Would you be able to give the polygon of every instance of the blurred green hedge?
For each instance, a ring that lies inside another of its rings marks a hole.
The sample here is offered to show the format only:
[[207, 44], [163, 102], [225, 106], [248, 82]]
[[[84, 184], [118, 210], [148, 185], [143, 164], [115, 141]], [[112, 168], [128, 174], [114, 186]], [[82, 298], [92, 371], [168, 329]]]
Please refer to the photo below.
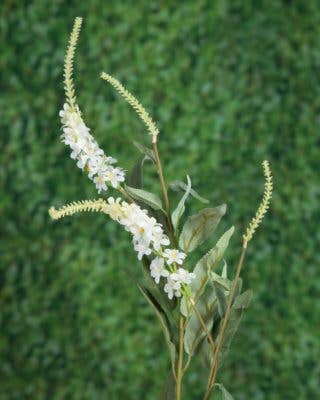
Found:
[[[190, 173], [195, 188], [215, 205], [227, 201], [230, 210], [219, 231], [235, 223], [237, 230], [227, 257], [233, 267], [238, 256], [241, 233], [259, 201], [263, 184], [260, 163], [264, 158], [269, 159], [275, 175], [275, 192], [272, 210], [250, 247], [244, 273], [245, 285], [255, 289], [255, 301], [248, 312], [220, 378], [237, 400], [319, 399], [320, 350], [319, 332], [320, 292], [319, 265], [319, 212], [320, 10], [318, 1], [241, 1], [123, 1], [1, 0], [0, 72], [1, 183], [0, 302], [0, 400], [43, 399], [157, 399], [168, 367], [163, 340], [156, 320], [135, 286], [138, 264], [132, 251], [128, 249], [128, 236], [101, 215], [81, 215], [55, 223], [49, 221], [47, 208], [78, 199], [98, 197], [90, 182], [76, 167], [59, 139], [60, 129], [58, 111], [63, 103], [62, 68], [67, 39], [75, 16], [81, 15], [86, 19], [77, 54], [76, 80], [79, 102], [88, 123], [102, 147], [129, 170], [139, 154], [130, 143], [136, 139], [148, 145], [149, 136], [133, 112], [98, 76], [102, 68], [123, 81], [151, 112], [160, 127], [160, 148], [168, 180], [181, 179]], [[205, 376], [197, 366], [186, 377], [185, 399], [200, 399], [200, 390]], [[150, 174], [147, 183], [150, 190], [158, 190]], [[201, 206], [194, 201], [188, 208], [192, 212]]]

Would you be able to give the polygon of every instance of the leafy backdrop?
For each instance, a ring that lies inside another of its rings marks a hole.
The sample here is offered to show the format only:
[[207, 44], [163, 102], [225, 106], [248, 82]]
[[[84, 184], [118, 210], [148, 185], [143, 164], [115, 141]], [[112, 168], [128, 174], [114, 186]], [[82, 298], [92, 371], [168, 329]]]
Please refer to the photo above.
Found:
[[[123, 81], [151, 112], [160, 127], [160, 148], [168, 180], [183, 179], [190, 173], [195, 188], [215, 205], [227, 202], [230, 207], [218, 234], [235, 222], [237, 230], [227, 256], [229, 265], [234, 266], [239, 252], [240, 234], [258, 203], [263, 181], [259, 165], [263, 158], [269, 159], [275, 175], [275, 193], [272, 211], [250, 248], [243, 276], [247, 286], [255, 289], [255, 300], [247, 313], [221, 378], [237, 400], [316, 399], [319, 395], [319, 317], [320, 308], [319, 251], [319, 200], [320, 10], [318, 1], [186, 1], [182, 2], [148, 1], [25, 1], [3, 0], [0, 6], [1, 157], [0, 178], [1, 189], [0, 296], [0, 400], [43, 399], [157, 399], [168, 364], [160, 329], [151, 311], [134, 285], [138, 271], [134, 253], [127, 247], [127, 235], [100, 215], [83, 215], [56, 223], [49, 222], [47, 207], [76, 199], [98, 197], [93, 187], [68, 156], [68, 151], [59, 141], [60, 129], [58, 111], [63, 100], [62, 68], [67, 39], [75, 15], [83, 15], [85, 23], [77, 55], [76, 81], [79, 101], [88, 123], [102, 147], [129, 170], [139, 154], [130, 143], [135, 140], [148, 144], [148, 136], [134, 114], [98, 76], [103, 68]], [[203, 377], [197, 365], [188, 375], [185, 399], [198, 399]], [[153, 173], [149, 172], [145, 185], [155, 191]], [[193, 201], [189, 206], [195, 212], [200, 205]]]

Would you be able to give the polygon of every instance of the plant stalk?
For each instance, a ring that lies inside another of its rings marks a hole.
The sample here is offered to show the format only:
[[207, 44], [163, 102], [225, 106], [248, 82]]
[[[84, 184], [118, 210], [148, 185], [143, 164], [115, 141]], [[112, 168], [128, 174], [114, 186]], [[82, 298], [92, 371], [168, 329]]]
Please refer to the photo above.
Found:
[[158, 173], [161, 185], [162, 193], [165, 205], [166, 215], [167, 224], [172, 237], [172, 239], [175, 245], [177, 244], [172, 223], [171, 218], [170, 206], [165, 182], [161, 163], [158, 151], [157, 142], [153, 141], [152, 145], [153, 147], [153, 151], [155, 158]]
[[183, 373], [183, 352], [184, 332], [184, 319], [181, 313], [180, 312], [179, 319], [179, 344], [178, 361], [177, 365], [176, 382], [176, 400], [181, 400], [181, 388]]
[[203, 319], [193, 299], [190, 299], [190, 303], [197, 316], [198, 319], [203, 329], [206, 334], [211, 348], [212, 354], [214, 357], [215, 349], [215, 345], [212, 336], [209, 331], [206, 324]]
[[231, 308], [235, 293], [238, 283], [246, 252], [247, 247], [245, 241], [243, 244], [242, 251], [237, 267], [234, 281], [228, 301], [227, 306], [226, 312], [220, 332], [219, 337], [215, 351], [212, 365], [211, 370], [209, 375], [207, 389], [203, 400], [208, 400], [212, 389], [214, 385], [218, 369], [218, 359], [221, 348], [223, 342], [223, 338], [226, 328], [227, 324], [230, 314]]
[[[161, 163], [158, 150], [157, 141], [155, 136], [152, 141], [153, 151], [156, 163], [157, 170], [160, 181], [163, 199], [165, 204], [166, 218], [169, 231], [173, 242], [176, 247], [177, 244], [177, 240], [175, 236], [175, 232], [172, 224], [170, 207], [166, 184], [165, 181]], [[178, 358], [176, 376], [176, 400], [181, 400], [181, 395], [182, 379], [184, 371], [183, 370], [183, 354], [184, 332], [184, 317], [180, 312], [179, 317], [179, 339]]]

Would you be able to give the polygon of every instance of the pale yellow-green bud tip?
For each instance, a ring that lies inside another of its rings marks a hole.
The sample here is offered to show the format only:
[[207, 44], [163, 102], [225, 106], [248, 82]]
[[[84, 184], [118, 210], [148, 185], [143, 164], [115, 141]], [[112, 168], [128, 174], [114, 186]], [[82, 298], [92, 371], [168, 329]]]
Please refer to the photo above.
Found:
[[149, 133], [152, 137], [152, 141], [154, 144], [157, 140], [157, 138], [159, 131], [155, 123], [146, 110], [133, 94], [128, 91], [118, 80], [109, 74], [102, 72], [100, 76], [103, 80], [107, 81], [127, 102], [131, 107], [135, 110], [139, 117], [146, 126]]
[[265, 186], [264, 191], [263, 198], [261, 202], [255, 215], [249, 224], [245, 233], [243, 236], [243, 247], [246, 248], [248, 243], [252, 238], [256, 230], [261, 223], [266, 213], [269, 208], [270, 202], [272, 195], [273, 187], [272, 174], [269, 166], [269, 162], [265, 160], [262, 164], [265, 178]]
[[105, 200], [101, 199], [96, 200], [84, 200], [71, 203], [64, 206], [58, 209], [51, 207], [48, 211], [51, 218], [55, 220], [81, 212], [103, 212], [104, 208], [106, 204]]

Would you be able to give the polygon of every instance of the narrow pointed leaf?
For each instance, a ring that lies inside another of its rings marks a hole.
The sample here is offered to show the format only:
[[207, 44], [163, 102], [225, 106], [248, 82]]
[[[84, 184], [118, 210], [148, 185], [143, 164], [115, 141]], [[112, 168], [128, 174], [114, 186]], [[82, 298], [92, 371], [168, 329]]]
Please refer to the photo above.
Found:
[[[169, 185], [172, 190], [176, 191], [180, 190], [185, 191], [187, 191], [187, 186], [184, 182], [177, 180], [172, 182]], [[205, 204], [208, 204], [209, 202], [210, 201], [206, 199], [201, 196], [193, 189], [190, 190], [190, 195], [201, 202]]]
[[220, 392], [220, 398], [222, 400], [234, 400], [233, 396], [227, 391], [223, 384], [217, 383], [214, 386], [213, 391], [211, 395], [210, 400], [216, 400], [220, 399], [216, 395], [215, 387], [217, 387]]
[[209, 236], [213, 233], [225, 212], [226, 212], [226, 205], [224, 204], [215, 208], [208, 208], [204, 209], [188, 218], [182, 230], [179, 240], [179, 245], [181, 249], [187, 253], [190, 252], [196, 248], [209, 238]]
[[219, 356], [219, 367], [227, 355], [229, 351], [230, 346], [235, 335], [239, 327], [242, 317], [243, 313], [243, 309], [239, 309], [231, 308], [225, 332], [221, 349]]
[[166, 343], [168, 347], [170, 355], [171, 360], [172, 368], [175, 368], [176, 348], [173, 342], [173, 338], [169, 320], [164, 311], [151, 294], [148, 290], [139, 285], [138, 286], [141, 292], [151, 306], [154, 310], [161, 324], [163, 331]]
[[[184, 347], [187, 354], [192, 355], [194, 354], [202, 340], [206, 337], [206, 333], [203, 328], [196, 313], [192, 309], [191, 315], [186, 325], [184, 340]], [[213, 325], [214, 319], [218, 316], [217, 309], [217, 299], [213, 288], [210, 288], [198, 301], [196, 304], [197, 309], [206, 325], [208, 330], [210, 331]]]
[[191, 187], [191, 181], [189, 176], [187, 174], [187, 180], [188, 184], [187, 189], [178, 204], [177, 208], [173, 211], [172, 216], [172, 221], [174, 229], [177, 229], [178, 227], [179, 221], [185, 210], [185, 202], [188, 197], [190, 193]]
[[147, 156], [143, 156], [139, 158], [139, 159], [135, 164], [132, 170], [128, 181], [130, 186], [136, 188], [141, 189], [143, 185], [143, 169], [144, 163], [151, 159]]
[[218, 309], [220, 317], [223, 318], [226, 312], [227, 306], [227, 301], [226, 292], [222, 286], [217, 282], [213, 282], [214, 287], [216, 295], [218, 302]]
[[[220, 262], [229, 243], [229, 241], [234, 231], [234, 227], [232, 227], [222, 235], [214, 247], [198, 261], [193, 272], [195, 273], [196, 278], [192, 281], [191, 288], [193, 298], [197, 301], [200, 296], [203, 292], [208, 282], [211, 277], [211, 272], [218, 264]], [[181, 311], [184, 316], [188, 315], [187, 314], [187, 310], [186, 303], [184, 297], [181, 302]], [[215, 273], [217, 281], [221, 280], [225, 285], [225, 282], [231, 282], [226, 280], [225, 280]]]
[[216, 273], [215, 272], [211, 272], [210, 277], [210, 279], [213, 283], [216, 282], [224, 288], [225, 290], [230, 291], [230, 290], [232, 286], [232, 281], [226, 278], [224, 278]]
[[173, 374], [170, 370], [170, 372], [166, 380], [165, 385], [160, 397], [160, 400], [173, 400], [175, 396], [175, 392], [176, 382]]
[[139, 202], [143, 203], [156, 210], [162, 210], [162, 204], [160, 198], [156, 195], [152, 193], [148, 192], [144, 190], [135, 188], [125, 185], [125, 188], [128, 193], [133, 199], [138, 201]]
[[136, 141], [133, 141], [134, 146], [143, 154], [148, 157], [148, 158], [154, 162], [155, 162], [154, 155], [152, 149], [151, 149]]
[[222, 272], [221, 277], [227, 279], [227, 277], [228, 269], [227, 264], [225, 260], [224, 261]]
[[232, 307], [236, 309], [244, 309], [248, 308], [253, 296], [253, 291], [250, 289], [237, 296], [235, 299]]
[[251, 301], [253, 293], [252, 290], [247, 290], [247, 291], [236, 297], [230, 311], [229, 318], [224, 335], [223, 343], [219, 357], [219, 366], [223, 362], [229, 351], [230, 346], [235, 335], [239, 327], [243, 314], [244, 310], [248, 307]]
[[135, 187], [137, 188], [141, 188], [142, 186], [142, 165], [143, 157], [139, 159], [134, 166], [130, 175], [129, 182], [130, 185]]

